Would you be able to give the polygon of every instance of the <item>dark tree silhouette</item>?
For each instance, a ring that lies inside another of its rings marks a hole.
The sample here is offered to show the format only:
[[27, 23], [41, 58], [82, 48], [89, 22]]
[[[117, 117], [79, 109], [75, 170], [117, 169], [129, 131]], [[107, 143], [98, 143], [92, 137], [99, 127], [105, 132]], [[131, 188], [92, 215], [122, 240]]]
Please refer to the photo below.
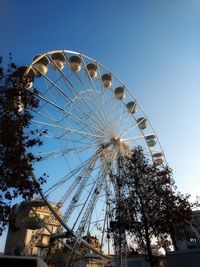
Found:
[[[30, 83], [34, 77], [24, 79], [24, 67], [18, 69], [12, 61], [12, 56], [10, 53], [10, 58], [7, 67], [3, 67], [2, 58], [0, 60], [0, 152], [0, 193], [0, 236], [7, 225], [9, 223], [11, 229], [15, 230], [15, 219], [12, 210], [13, 201], [20, 197], [23, 199], [28, 200], [32, 198], [34, 194], [37, 194], [38, 189], [45, 180], [45, 175], [39, 178], [38, 182], [32, 181], [33, 162], [38, 161], [30, 151], [31, 148], [42, 145], [39, 136], [44, 133], [29, 128], [32, 117], [30, 110], [38, 108], [37, 89], [28, 90], [24, 88]], [[25, 130], [30, 133], [25, 134]]]
[[[172, 170], [167, 166], [162, 168], [151, 163], [145, 156], [141, 147], [138, 147], [133, 150], [130, 157], [120, 157], [118, 164], [118, 174], [112, 176], [118, 186], [120, 193], [120, 200], [116, 203], [115, 214], [115, 219], [118, 226], [113, 232], [118, 232], [121, 228], [121, 232], [126, 231], [136, 239], [138, 247], [144, 251], [147, 251], [148, 259], [151, 267], [154, 266], [151, 244], [152, 237], [158, 237], [165, 235], [170, 235], [172, 239], [175, 249], [176, 247], [176, 240], [181, 239], [184, 235], [184, 230], [186, 230], [191, 221], [192, 205], [188, 200], [189, 196], [185, 196], [176, 191], [176, 187], [173, 179], [172, 178]], [[120, 238], [118, 242], [122, 242]]]

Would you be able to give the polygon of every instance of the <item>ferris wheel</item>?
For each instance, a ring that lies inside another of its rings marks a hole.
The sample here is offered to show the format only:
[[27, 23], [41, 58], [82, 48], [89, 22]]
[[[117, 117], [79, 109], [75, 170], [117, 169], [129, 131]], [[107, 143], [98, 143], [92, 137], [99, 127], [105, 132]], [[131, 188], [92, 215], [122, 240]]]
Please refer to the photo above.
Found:
[[[78, 250], [78, 245], [83, 244], [98, 253], [108, 255], [113, 253], [113, 241], [110, 232], [110, 223], [112, 219], [112, 204], [116, 197], [114, 181], [110, 177], [110, 171], [115, 172], [117, 167], [117, 161], [120, 155], [128, 156], [133, 148], [141, 145], [146, 156], [158, 166], [163, 166], [165, 162], [165, 156], [157, 135], [150, 122], [149, 118], [140, 104], [128, 87], [109, 70], [99, 62], [83, 54], [66, 50], [55, 50], [34, 57], [33, 62], [26, 69], [25, 75], [30, 79], [26, 86], [27, 91], [36, 87], [38, 91], [39, 107], [31, 111], [33, 115], [32, 125], [29, 130], [36, 129], [45, 132], [40, 138], [44, 144], [33, 151], [36, 157], [41, 158], [36, 167], [34, 176], [38, 177], [45, 172], [49, 177], [41, 192], [41, 196], [47, 203], [53, 214], [59, 221], [57, 234], [67, 231], [75, 241], [69, 248], [73, 251]], [[83, 237], [92, 236], [98, 240], [99, 244], [98, 249], [88, 243]], [[59, 214], [55, 208], [55, 204], [60, 210]]]

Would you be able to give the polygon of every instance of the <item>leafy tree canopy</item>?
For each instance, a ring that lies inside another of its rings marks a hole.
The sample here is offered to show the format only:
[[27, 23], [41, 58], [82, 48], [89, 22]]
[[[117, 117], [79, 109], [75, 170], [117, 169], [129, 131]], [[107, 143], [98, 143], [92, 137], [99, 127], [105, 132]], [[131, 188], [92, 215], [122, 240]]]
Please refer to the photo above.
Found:
[[12, 62], [12, 57], [10, 54], [10, 61], [6, 68], [2, 66], [2, 57], [0, 60], [0, 152], [0, 189], [1, 193], [0, 198], [0, 235], [9, 223], [13, 231], [15, 227], [14, 218], [12, 214], [12, 209], [13, 201], [20, 197], [23, 199], [27, 200], [31, 199], [45, 181], [45, 175], [39, 178], [37, 182], [32, 179], [33, 163], [40, 160], [33, 155], [30, 151], [31, 148], [42, 145], [39, 137], [44, 133], [37, 130], [30, 129], [30, 124], [32, 117], [30, 110], [37, 108], [39, 103], [37, 97], [37, 90], [35, 89], [29, 90], [25, 89], [27, 83], [32, 81], [29, 79], [24, 79], [22, 71]]
[[152, 237], [157, 237], [158, 239], [166, 235], [170, 235], [176, 249], [176, 241], [182, 238], [185, 234], [186, 229], [190, 225], [192, 212], [192, 205], [189, 201], [189, 195], [184, 195], [177, 191], [172, 175], [172, 170], [167, 166], [161, 167], [149, 161], [145, 156], [142, 148], [138, 147], [133, 150], [130, 157], [124, 156], [119, 158], [118, 167], [118, 171], [117, 175], [113, 175], [113, 180], [115, 180], [117, 185], [117, 192], [118, 196], [116, 200], [115, 217], [115, 222], [116, 228], [112, 230], [115, 232], [119, 232], [118, 237], [122, 236], [122, 231], [128, 231], [129, 235], [133, 236], [136, 243], [140, 250], [147, 250], [151, 266], [153, 266], [152, 259], [151, 243]]

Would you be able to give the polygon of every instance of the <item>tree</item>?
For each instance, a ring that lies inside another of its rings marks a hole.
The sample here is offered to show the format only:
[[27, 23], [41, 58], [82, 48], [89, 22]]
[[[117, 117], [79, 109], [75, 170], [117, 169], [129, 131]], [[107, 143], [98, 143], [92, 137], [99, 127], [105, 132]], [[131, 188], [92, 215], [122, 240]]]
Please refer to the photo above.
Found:
[[[35, 136], [40, 136], [44, 133], [37, 130], [30, 129], [30, 125], [32, 117], [30, 110], [38, 108], [37, 89], [27, 90], [26, 88], [33, 80], [34, 76], [24, 78], [25, 67], [17, 68], [15, 64], [12, 61], [12, 57], [10, 53], [10, 60], [6, 70], [2, 65], [2, 57], [0, 60], [0, 136], [0, 189], [1, 193], [0, 198], [0, 236], [7, 225], [9, 223], [11, 229], [15, 230], [15, 220], [12, 209], [12, 202], [19, 197], [26, 200], [30, 200], [38, 191], [42, 183], [45, 183], [45, 175], [39, 178], [37, 182], [32, 180], [33, 163], [40, 160], [33, 155], [30, 151], [31, 148], [42, 145], [40, 138]], [[25, 130], [29, 130], [29, 134], [25, 134]]]
[[116, 204], [115, 213], [115, 219], [118, 224], [118, 228], [122, 229], [127, 232], [135, 238], [140, 249], [147, 251], [149, 262], [151, 267], [154, 266], [151, 244], [152, 237], [158, 238], [164, 235], [171, 235], [175, 247], [176, 249], [176, 240], [182, 238], [187, 227], [190, 223], [191, 219], [191, 211], [192, 205], [188, 202], [189, 195], [185, 196], [176, 191], [175, 183], [172, 178], [172, 170], [167, 166], [162, 168], [151, 163], [145, 156], [141, 147], [138, 147], [133, 150], [130, 157], [124, 156], [119, 158], [118, 167], [118, 171], [117, 175], [113, 175], [113, 179], [115, 180], [120, 192], [120, 197]]

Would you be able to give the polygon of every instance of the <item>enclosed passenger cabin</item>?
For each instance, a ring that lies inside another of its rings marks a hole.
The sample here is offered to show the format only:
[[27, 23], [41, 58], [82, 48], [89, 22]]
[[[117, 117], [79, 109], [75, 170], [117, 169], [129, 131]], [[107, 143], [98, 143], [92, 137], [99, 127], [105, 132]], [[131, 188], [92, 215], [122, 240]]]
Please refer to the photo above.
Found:
[[33, 67], [37, 77], [39, 77], [43, 75], [47, 75], [46, 74], [48, 71], [49, 59], [45, 56], [44, 56], [40, 58], [41, 55], [38, 55], [33, 58], [33, 62], [36, 62], [33, 65]]
[[98, 77], [97, 76], [97, 65], [93, 63], [90, 63], [86, 65], [86, 67], [89, 77], [94, 78]]
[[138, 119], [137, 120], [138, 126], [140, 130], [143, 130], [147, 128], [147, 119], [143, 117], [142, 117]]
[[130, 114], [134, 114], [137, 110], [136, 109], [136, 103], [132, 101], [130, 102], [128, 102], [126, 106], [128, 111]]
[[112, 78], [111, 74], [105, 73], [107, 74], [102, 75], [101, 79], [102, 81], [103, 86], [104, 88], [108, 88], [112, 87]]
[[117, 87], [114, 91], [115, 95], [118, 100], [123, 100], [125, 96], [124, 90], [125, 91], [124, 87]]
[[62, 53], [58, 52], [57, 53], [53, 53], [51, 57], [51, 60], [52, 58], [53, 62], [51, 62], [52, 67], [56, 69], [63, 70], [65, 65], [66, 56]]
[[81, 64], [82, 60], [80, 56], [76, 55], [74, 55], [69, 58], [69, 63], [71, 71], [75, 72], [79, 72], [81, 69]]

